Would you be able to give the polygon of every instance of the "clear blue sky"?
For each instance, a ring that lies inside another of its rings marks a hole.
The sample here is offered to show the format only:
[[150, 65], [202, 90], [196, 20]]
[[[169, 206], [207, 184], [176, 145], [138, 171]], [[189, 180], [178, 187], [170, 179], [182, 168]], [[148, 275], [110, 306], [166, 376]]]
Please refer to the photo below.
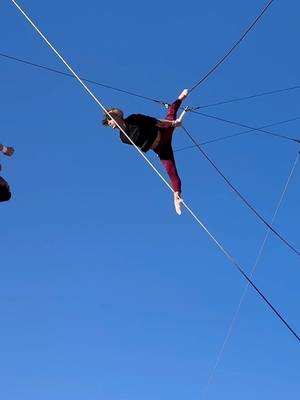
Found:
[[[171, 194], [131, 146], [122, 145], [115, 132], [100, 126], [101, 111], [75, 80], [0, 57], [1, 75], [1, 142], [17, 148], [12, 159], [1, 157], [2, 175], [11, 183], [13, 198], [8, 204], [1, 203], [0, 356], [0, 396], [7, 400], [99, 400], [169, 400], [297, 399], [300, 391], [300, 344], [251, 289], [248, 293], [229, 341], [211, 382], [204, 395], [203, 391], [246, 282], [186, 211], [180, 218], [174, 212]], [[172, 101], [183, 88], [193, 86], [241, 35], [265, 4], [266, 0], [190, 1], [114, 2], [54, 0], [40, 1], [20, 0], [20, 4], [81, 76], [157, 99]], [[187, 100], [187, 104], [197, 106], [300, 84], [299, 27], [300, 2], [277, 0], [239, 47]], [[196, 149], [176, 153], [177, 164], [182, 177], [184, 198], [214, 235], [249, 273], [252, 267], [267, 228], [246, 208]], [[266, 219], [270, 220], [299, 149], [295, 143], [260, 133], [252, 133], [205, 146], [207, 153]], [[299, 303], [300, 259], [271, 234], [253, 279], [295, 329], [300, 332]], [[300, 116], [299, 105], [300, 89], [204, 109], [207, 114], [257, 127]], [[1, 53], [64, 71], [64, 67], [11, 2], [1, 1]], [[299, 249], [300, 166], [298, 164], [274, 226]], [[92, 90], [105, 106], [119, 105], [128, 114], [137, 112], [163, 118], [165, 112], [160, 105], [90, 84]], [[199, 142], [240, 132], [243, 128], [191, 113], [185, 119], [185, 127]], [[268, 129], [283, 135], [299, 138], [300, 121]], [[183, 130], [177, 129], [173, 148], [178, 149], [191, 144]], [[153, 153], [150, 158], [161, 171], [160, 165]]]

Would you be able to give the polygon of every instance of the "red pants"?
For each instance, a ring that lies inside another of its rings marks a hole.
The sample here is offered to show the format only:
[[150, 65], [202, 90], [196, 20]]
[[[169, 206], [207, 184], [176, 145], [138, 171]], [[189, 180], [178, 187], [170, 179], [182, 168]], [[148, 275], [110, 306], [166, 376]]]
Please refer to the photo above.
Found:
[[[181, 181], [177, 171], [172, 146], [172, 139], [173, 133], [175, 128], [171, 127], [169, 128], [159, 129], [161, 136], [161, 140], [158, 146], [153, 150], [156, 152], [165, 168], [171, 181], [172, 188], [176, 192], [181, 192]], [[175, 120], [177, 113], [182, 101], [178, 99], [174, 103], [169, 106], [166, 117], [167, 120]]]

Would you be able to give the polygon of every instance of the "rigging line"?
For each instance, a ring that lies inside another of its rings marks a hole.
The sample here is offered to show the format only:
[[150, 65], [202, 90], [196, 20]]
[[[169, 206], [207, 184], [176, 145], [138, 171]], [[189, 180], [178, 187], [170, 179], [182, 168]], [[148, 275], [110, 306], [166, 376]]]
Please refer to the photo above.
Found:
[[273, 228], [250, 203], [240, 192], [229, 180], [222, 172], [217, 166], [208, 156], [205, 151], [200, 147], [202, 146], [197, 145], [196, 142], [189, 132], [188, 132], [184, 126], [183, 127], [183, 128], [186, 133], [193, 142], [197, 147], [202, 154], [218, 173], [238, 196], [247, 206], [277, 237], [284, 243], [295, 253], [299, 256], [300, 256], [300, 252], [292, 245], [282, 236], [280, 235], [278, 231]]
[[[250, 284], [258, 294], [263, 300], [282, 322], [290, 332], [300, 343], [300, 337], [266, 297], [251, 280], [235, 260], [222, 246], [214, 237], [186, 203], [183, 200], [182, 203], [192, 216], [195, 220], [204, 230], [214, 242], [223, 253], [236, 267], [242, 275]], [[33, 27], [43, 39], [59, 58], [74, 75], [80, 83], [102, 109], [107, 115], [108, 113], [105, 108], [87, 86], [82, 82], [78, 76], [64, 59], [52, 45], [48, 40], [36, 26], [33, 22], [16, 2], [15, 0], [11, 0], [12, 2], [17, 8], [25, 18]], [[124, 131], [123, 132], [128, 138], [132, 143], [136, 149], [142, 155], [145, 160], [152, 168], [174, 194], [174, 191], [168, 183], [157, 170], [153, 165], [141, 151], [131, 140]], [[117, 123], [118, 128], [122, 130]]]
[[243, 40], [267, 10], [274, 0], [269, 0], [265, 7], [248, 28], [238, 40], [230, 49], [206, 74], [203, 78], [196, 83], [190, 90], [191, 93], [194, 89], [195, 89], [211, 75], [227, 58], [237, 47]]
[[[72, 74], [65, 72], [49, 67], [39, 64], [38, 64], [18, 58], [4, 54], [5, 53], [0, 53], [0, 56], [11, 60], [17, 61], [21, 63], [39, 68], [45, 70], [52, 72], [72, 78], [76, 77]], [[164, 104], [164, 102], [145, 96], [132, 92], [118, 88], [92, 80], [85, 78], [80, 77], [81, 80], [85, 82], [93, 84], [110, 89], [130, 95], [158, 103], [163, 104]]]
[[[192, 108], [196, 110], [229, 103], [246, 100], [252, 98], [264, 96], [297, 89], [300, 89], [300, 85], [290, 87], [261, 93], [244, 97], [236, 98], [229, 100], [222, 101]], [[161, 104], [166, 104], [166, 101], [159, 100], [146, 96], [133, 92], [115, 87], [93, 80], [86, 78], [80, 77], [82, 81], [100, 86], [123, 93], [150, 101]], [[39, 64], [2, 53], [0, 53], [0, 57], [6, 58], [15, 61], [28, 65], [49, 71], [55, 73], [69, 77], [74, 78], [72, 74]]]
[[[257, 130], [251, 129], [249, 130], [244, 131], [234, 134], [225, 136], [218, 138], [213, 139], [197, 144], [202, 146], [232, 138], [256, 131]], [[294, 118], [281, 121], [263, 126], [258, 129], [263, 129], [292, 122], [300, 119], [300, 116]], [[192, 145], [184, 147], [174, 150], [174, 152], [178, 152], [190, 149], [194, 149], [198, 146], [196, 145]]]
[[253, 288], [272, 310], [288, 329], [300, 342], [300, 338], [298, 335], [291, 327], [286, 321], [279, 313], [276, 309], [265, 296], [252, 281], [237, 262], [223, 247], [214, 237], [208, 230], [205, 226], [183, 200], [182, 202], [185, 207], [199, 224], [200, 224], [205, 231], [212, 240], [223, 253], [231, 262], [237, 269], [241, 274]]
[[296, 85], [291, 87], [265, 92], [260, 93], [243, 97], [235, 98], [228, 100], [221, 101], [204, 105], [196, 107], [193, 107], [194, 110], [212, 107], [231, 103], [236, 102], [243, 101], [264, 96], [276, 94], [293, 90], [300, 89], [300, 85]]
[[[236, 322], [243, 302], [245, 298], [249, 288], [249, 284], [247, 282], [240, 299], [230, 324], [223, 342], [212, 369], [210, 373], [206, 384], [202, 392], [207, 392], [208, 389], [212, 381], [216, 371], [224, 353], [225, 349], [233, 330], [234, 326]], [[281, 194], [271, 221], [271, 225], [273, 225], [286, 193], [300, 156], [300, 153], [298, 152], [286, 182], [283, 190]], [[267, 231], [259, 250], [254, 264], [251, 270], [250, 274], [250, 278], [252, 279], [257, 267], [266, 244], [270, 234], [270, 229], [267, 227]]]
[[256, 131], [262, 132], [272, 136], [277, 137], [291, 141], [293, 141], [299, 144], [300, 140], [298, 139], [292, 138], [288, 136], [279, 134], [272, 132], [266, 131], [266, 130], [254, 127], [244, 124], [233, 121], [219, 117], [212, 115], [204, 113], [198, 111], [194, 111], [191, 109], [189, 111], [194, 113], [200, 115], [223, 122], [229, 123], [229, 124], [246, 128], [251, 130]]

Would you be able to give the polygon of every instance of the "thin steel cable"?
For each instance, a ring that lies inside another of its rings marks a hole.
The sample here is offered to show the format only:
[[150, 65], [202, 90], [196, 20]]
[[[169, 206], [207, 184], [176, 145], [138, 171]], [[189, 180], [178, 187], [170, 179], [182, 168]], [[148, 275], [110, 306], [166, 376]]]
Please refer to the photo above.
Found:
[[[0, 53], [1, 57], [16, 61], [27, 65], [33, 66], [37, 68], [45, 70], [68, 77], [73, 78], [77, 78], [72, 74], [55, 69], [50, 67], [35, 63], [22, 59], [2, 53]], [[129, 91], [115, 87], [105, 84], [92, 80], [86, 78], [80, 77], [81, 80], [85, 82], [93, 84], [113, 90], [133, 96], [161, 104], [165, 104], [165, 102], [163, 101], [158, 100]]]
[[[287, 88], [272, 90], [274, 91], [264, 92], [247, 96], [230, 99], [200, 106], [194, 107], [191, 109], [196, 110], [231, 103], [242, 101], [258, 97], [269, 95], [300, 89], [300, 85], [296, 85]], [[167, 103], [165, 101], [156, 99], [123, 89], [119, 88], [86, 78], [80, 77], [82, 81], [93, 84], [123, 93], [136, 97], [151, 101], [160, 104], [164, 105]], [[41, 64], [39, 64], [13, 56], [8, 55], [0, 52], [0, 57], [15, 61], [31, 66], [51, 72], [73, 78], [75, 77], [72, 74], [55, 69]]]
[[300, 256], [300, 252], [292, 245], [276, 230], [269, 224], [251, 204], [230, 181], [222, 172], [217, 166], [208, 156], [205, 151], [200, 147], [202, 146], [197, 145], [196, 142], [192, 136], [187, 130], [184, 126], [183, 128], [184, 130], [188, 136], [193, 142], [197, 147], [202, 154], [218, 173], [225, 181], [229, 186], [238, 196], [246, 205], [261, 221], [288, 247], [297, 255]]
[[285, 135], [279, 134], [262, 129], [254, 127], [223, 118], [208, 114], [197, 111], [193, 111], [192, 109], [189, 111], [202, 116], [213, 119], [233, 125], [238, 126], [249, 129], [255, 131], [262, 132], [272, 136], [277, 137], [291, 141], [295, 142], [299, 144], [300, 140], [295, 138], [291, 138], [291, 137]]
[[252, 95], [242, 97], [238, 97], [231, 99], [208, 104], [200, 106], [194, 107], [192, 108], [195, 110], [212, 107], [231, 103], [243, 101], [248, 100], [255, 98], [271, 95], [285, 92], [300, 89], [300, 85], [297, 85], [286, 88], [273, 90], [271, 91], [259, 93]]
[[[174, 152], [178, 152], [190, 149], [194, 149], [198, 147], [196, 146], [198, 145], [203, 146], [221, 141], [222, 141], [233, 138], [253, 132], [254, 132], [258, 131], [255, 129], [251, 129], [244, 131], [236, 133], [237, 134], [227, 135], [222, 137], [209, 140], [204, 142], [198, 143], [197, 144], [197, 145], [191, 145], [180, 148], [174, 150]], [[263, 129], [275, 126], [281, 125], [298, 120], [300, 119], [300, 116], [293, 118], [266, 125], [263, 126], [257, 129]]]
[[228, 57], [237, 47], [243, 40], [252, 29], [267, 10], [273, 2], [275, 0], [269, 0], [265, 7], [264, 8], [261, 12], [255, 19], [252, 23], [244, 33], [239, 39], [221, 59], [208, 71], [204, 77], [195, 84], [190, 90], [191, 93], [194, 89], [195, 89], [211, 75]]
[[[282, 316], [272, 304], [266, 297], [251, 280], [243, 270], [237, 262], [223, 247], [214, 237], [209, 231], [188, 205], [182, 200], [183, 207], [184, 206], [203, 229], [224, 254], [238, 270], [242, 275], [250, 284], [253, 288], [269, 307], [282, 322], [294, 337], [300, 342], [300, 336], [296, 332], [290, 325]], [[53, 46], [37, 27], [33, 22], [16, 2], [15, 0], [11, 0], [12, 2], [26, 19], [54, 52], [65, 65], [74, 75], [84, 88], [96, 102], [107, 115], [109, 115], [106, 109], [96, 97], [90, 90], [82, 81], [69, 65]], [[131, 142], [134, 146], [137, 151], [142, 155], [145, 160], [152, 168], [168, 187], [174, 194], [173, 189], [141, 151], [132, 141], [115, 121], [119, 129], [123, 131], [126, 136]]]
[[275, 308], [270, 302], [258, 288], [243, 270], [237, 262], [223, 247], [214, 237], [207, 229], [185, 202], [183, 201], [182, 203], [194, 218], [202, 227], [208, 235], [212, 240], [228, 259], [237, 269], [241, 274], [253, 288], [268, 305], [273, 311], [277, 316], [284, 324], [288, 329], [298, 340], [300, 343], [300, 338], [299, 336], [291, 327], [286, 321], [278, 312]]
[[[249, 283], [246, 283], [240, 299], [231, 321], [223, 342], [221, 346], [212, 369], [210, 373], [206, 384], [203, 390], [204, 393], [206, 393], [212, 381], [216, 371], [219, 365], [225, 350], [225, 348], [231, 336], [234, 327], [238, 317], [240, 310], [249, 288]], [[271, 225], [273, 225], [277, 216], [278, 212], [280, 208], [287, 191], [289, 185], [299, 160], [300, 153], [298, 152], [283, 189], [271, 220]], [[267, 227], [267, 231], [259, 250], [254, 264], [251, 270], [250, 274], [250, 278], [252, 279], [256, 270], [258, 264], [260, 260], [267, 241], [269, 237], [270, 233], [270, 229]]]

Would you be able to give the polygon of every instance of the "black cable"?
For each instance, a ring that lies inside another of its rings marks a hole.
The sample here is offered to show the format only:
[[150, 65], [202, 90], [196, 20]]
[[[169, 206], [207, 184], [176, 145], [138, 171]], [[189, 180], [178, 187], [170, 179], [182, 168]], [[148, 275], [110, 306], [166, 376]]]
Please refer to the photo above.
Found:
[[249, 129], [252, 131], [257, 131], [265, 133], [269, 135], [270, 135], [291, 141], [293, 141], [299, 144], [300, 140], [298, 139], [292, 138], [288, 136], [279, 134], [272, 132], [267, 131], [263, 129], [257, 128], [244, 124], [239, 123], [231, 120], [226, 119], [212, 115], [204, 113], [197, 111], [193, 111], [191, 108], [190, 112], [207, 117], [208, 118], [214, 119], [219, 121], [228, 123], [232, 125], [238, 126]]
[[[247, 133], [256, 132], [256, 129], [252, 129], [244, 131], [234, 134], [225, 136], [218, 138], [213, 139], [200, 143], [196, 144], [202, 146], [220, 141], [221, 141], [239, 136], [247, 134]], [[300, 116], [294, 118], [281, 121], [263, 126], [257, 129], [262, 129], [271, 127], [288, 123], [300, 119]], [[174, 150], [174, 152], [177, 152], [186, 150], [191, 149], [197, 147], [196, 145], [192, 145]]]
[[221, 101], [204, 105], [195, 107], [192, 108], [195, 110], [217, 106], [226, 104], [236, 102], [247, 100], [264, 96], [285, 92], [293, 90], [300, 89], [300, 85], [296, 85], [287, 88], [272, 90], [273, 91], [264, 92], [252, 95], [241, 97], [239, 97], [228, 100]]
[[204, 151], [196, 142], [189, 132], [188, 132], [184, 126], [183, 127], [183, 128], [186, 133], [192, 141], [202, 154], [218, 173], [226, 182], [230, 187], [247, 206], [272, 232], [296, 254], [300, 257], [300, 252], [292, 245], [271, 226], [259, 213], [250, 203], [233, 185], [229, 180], [221, 171], [216, 165], [208, 156]]
[[255, 19], [250, 26], [239, 39], [230, 49], [211, 69], [207, 72], [205, 76], [194, 85], [190, 90], [190, 92], [191, 92], [205, 80], [216, 70], [237, 47], [251, 30], [256, 24], [266, 11], [272, 3], [275, 0], [269, 0], [267, 4], [261, 12]]
[[248, 282], [255, 290], [278, 317], [288, 329], [296, 338], [300, 343], [300, 337], [284, 318], [281, 315], [266, 297], [258, 288], [246, 274], [242, 269], [237, 263], [234, 263], [234, 264], [238, 270]]
[[[66, 76], [71, 78], [75, 78], [75, 76], [70, 73], [64, 72], [45, 66], [28, 61], [18, 58], [1, 53], [0, 52], [0, 56], [9, 59], [23, 63], [32, 66], [52, 72]], [[80, 77], [81, 80], [90, 83], [104, 87], [110, 89], [127, 94], [137, 97], [152, 101], [157, 103], [164, 104], [166, 103], [162, 101], [161, 101], [145, 96], [132, 92], [118, 88], [112, 86], [88, 79]]]
[[[193, 107], [193, 110], [196, 110], [224, 104], [236, 102], [267, 95], [270, 95], [286, 91], [300, 89], [300, 85], [296, 85], [291, 87], [265, 92], [243, 97], [236, 98], [209, 104], [201, 106]], [[129, 91], [118, 88], [89, 79], [81, 78], [84, 81], [100, 86], [120, 92], [133, 96], [154, 102], [165, 105], [167, 103], [165, 101], [159, 100], [146, 96], [142, 95]], [[0, 53], [0, 57], [6, 58], [15, 61], [32, 66], [52, 72], [74, 78], [74, 75], [39, 64], [35, 63], [22, 59], [2, 53]]]

